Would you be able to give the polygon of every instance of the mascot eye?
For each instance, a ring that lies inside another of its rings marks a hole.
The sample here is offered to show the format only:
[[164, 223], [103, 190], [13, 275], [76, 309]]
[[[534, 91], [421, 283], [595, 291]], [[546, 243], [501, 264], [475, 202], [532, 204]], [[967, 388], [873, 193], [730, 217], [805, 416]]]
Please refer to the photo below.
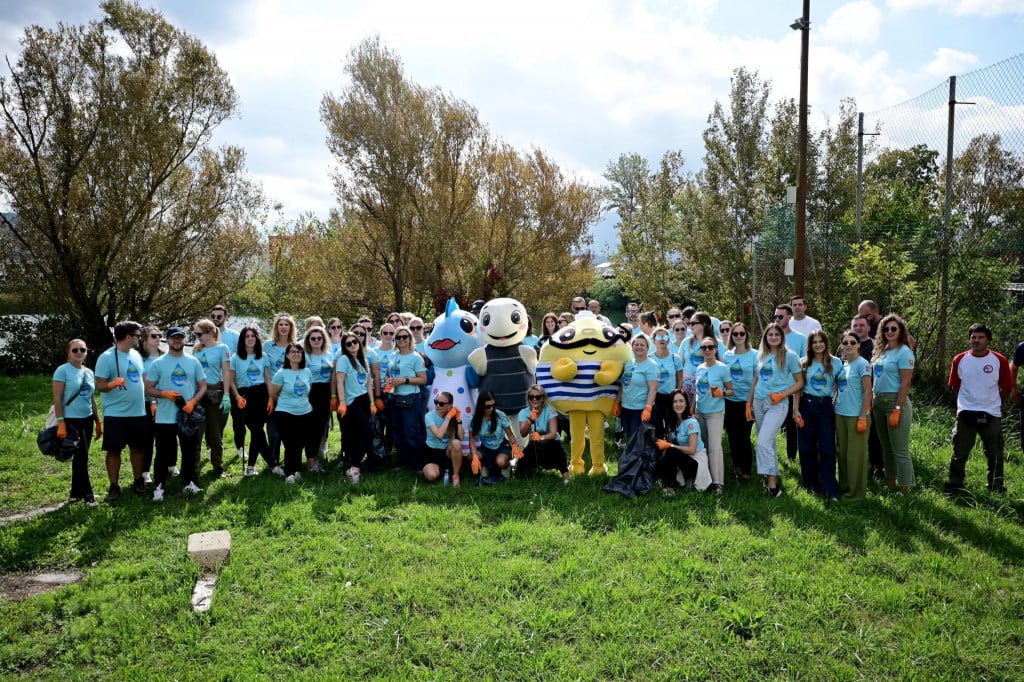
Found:
[[519, 324], [521, 322], [522, 318], [521, 314], [517, 311], [514, 311], [510, 317], [511, 321], [515, 324]]
[[482, 318], [481, 317], [481, 322], [483, 326], [487, 326], [490, 324], [491, 320], [490, 314], [488, 312], [484, 312]]
[[475, 326], [472, 320], [468, 318], [462, 318], [460, 321], [460, 327], [462, 331], [468, 334], [473, 334]]
[[603, 326], [602, 330], [602, 334], [605, 339], [610, 342], [620, 337], [618, 331], [609, 326]]
[[576, 330], [571, 327], [566, 327], [561, 331], [557, 334], [557, 338], [558, 342], [563, 343], [568, 343], [574, 338], [576, 334]]

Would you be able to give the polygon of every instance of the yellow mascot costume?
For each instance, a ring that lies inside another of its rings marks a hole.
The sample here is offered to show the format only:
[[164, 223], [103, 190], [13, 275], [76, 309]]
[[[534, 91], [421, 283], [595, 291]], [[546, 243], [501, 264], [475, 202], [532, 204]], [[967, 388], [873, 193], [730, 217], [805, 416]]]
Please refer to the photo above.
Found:
[[597, 319], [588, 311], [582, 311], [572, 323], [558, 331], [541, 350], [536, 370], [537, 382], [546, 390], [551, 405], [558, 411], [568, 415], [570, 420], [571, 471], [575, 476], [584, 473], [583, 451], [586, 444], [586, 431], [590, 433], [591, 475], [607, 474], [604, 453], [604, 427], [607, 416], [612, 414], [618, 391], [617, 383], [622, 374], [625, 363], [632, 359], [632, 352], [619, 331]]

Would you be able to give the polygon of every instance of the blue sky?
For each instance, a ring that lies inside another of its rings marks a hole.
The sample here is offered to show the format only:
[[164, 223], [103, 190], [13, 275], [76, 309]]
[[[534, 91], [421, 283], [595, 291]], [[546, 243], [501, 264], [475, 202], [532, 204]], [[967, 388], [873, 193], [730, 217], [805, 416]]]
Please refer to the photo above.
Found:
[[[690, 171], [701, 167], [701, 135], [715, 100], [727, 101], [730, 73], [739, 66], [753, 68], [772, 83], [773, 97], [798, 96], [799, 34], [788, 27], [801, 12], [801, 0], [660, 0], [621, 2], [598, 0], [521, 0], [515, 3], [456, 1], [158, 0], [148, 3], [214, 50], [239, 92], [240, 114], [218, 130], [217, 141], [239, 145], [248, 151], [248, 167], [272, 201], [281, 202], [286, 217], [310, 210], [323, 216], [335, 202], [329, 176], [332, 165], [318, 111], [321, 98], [346, 86], [342, 66], [351, 47], [374, 33], [402, 57], [408, 77], [426, 86], [438, 86], [475, 106], [493, 134], [522, 149], [537, 146], [554, 158], [566, 174], [597, 183], [607, 163], [622, 153], [639, 152], [655, 162], [666, 149], [682, 149]], [[809, 91], [813, 127], [835, 113], [842, 97], [854, 97], [860, 110], [870, 112], [903, 102], [955, 75], [970, 72], [1012, 56], [1024, 46], [1024, 0], [812, 0]], [[30, 24], [81, 23], [99, 16], [98, 5], [78, 0], [0, 0], [0, 49], [14, 62], [23, 28]], [[595, 229], [595, 254], [601, 259], [615, 237], [608, 218]]]

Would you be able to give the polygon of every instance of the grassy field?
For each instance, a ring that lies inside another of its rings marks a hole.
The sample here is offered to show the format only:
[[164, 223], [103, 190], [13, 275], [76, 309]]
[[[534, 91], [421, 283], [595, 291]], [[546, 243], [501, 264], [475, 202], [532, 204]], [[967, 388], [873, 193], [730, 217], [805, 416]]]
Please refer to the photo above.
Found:
[[[202, 497], [182, 498], [176, 481], [162, 506], [136, 498], [128, 490], [116, 505], [76, 506], [0, 526], [0, 575], [74, 567], [84, 572], [83, 582], [17, 602], [0, 599], [0, 675], [14, 679], [386, 679], [463, 680], [895, 679], [1024, 680], [1024, 490], [1019, 446], [1012, 440], [1006, 496], [984, 492], [984, 460], [978, 451], [968, 466], [969, 494], [952, 501], [939, 494], [950, 452], [948, 413], [918, 408], [915, 413], [914, 457], [921, 488], [906, 498], [874, 491], [864, 503], [828, 504], [796, 488], [797, 467], [784, 463], [785, 496], [767, 501], [758, 485], [728, 485], [722, 498], [699, 494], [625, 499], [602, 492], [603, 479], [576, 479], [566, 488], [556, 474], [491, 488], [427, 485], [410, 473], [390, 472], [351, 486], [338, 471], [291, 486], [267, 474], [243, 481], [236, 458], [227, 459], [234, 477], [213, 482], [205, 465]], [[0, 379], [0, 514], [59, 502], [67, 496], [70, 468], [39, 455], [33, 441], [47, 407], [47, 378]], [[227, 528], [233, 535], [233, 555], [221, 572], [211, 612], [193, 615], [189, 601], [198, 570], [185, 555], [188, 533]], [[92, 480], [99, 496], [106, 488], [98, 446], [93, 447]]]

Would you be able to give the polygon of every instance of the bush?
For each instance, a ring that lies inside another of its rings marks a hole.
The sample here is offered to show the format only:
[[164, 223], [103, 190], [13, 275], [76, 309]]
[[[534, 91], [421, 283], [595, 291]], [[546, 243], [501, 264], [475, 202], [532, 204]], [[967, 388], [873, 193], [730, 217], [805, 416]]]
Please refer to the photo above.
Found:
[[65, 315], [29, 316], [6, 315], [0, 317], [0, 373], [10, 376], [29, 374], [49, 374], [66, 359], [65, 349], [68, 341], [76, 335], [76, 330], [73, 326], [70, 317]]

